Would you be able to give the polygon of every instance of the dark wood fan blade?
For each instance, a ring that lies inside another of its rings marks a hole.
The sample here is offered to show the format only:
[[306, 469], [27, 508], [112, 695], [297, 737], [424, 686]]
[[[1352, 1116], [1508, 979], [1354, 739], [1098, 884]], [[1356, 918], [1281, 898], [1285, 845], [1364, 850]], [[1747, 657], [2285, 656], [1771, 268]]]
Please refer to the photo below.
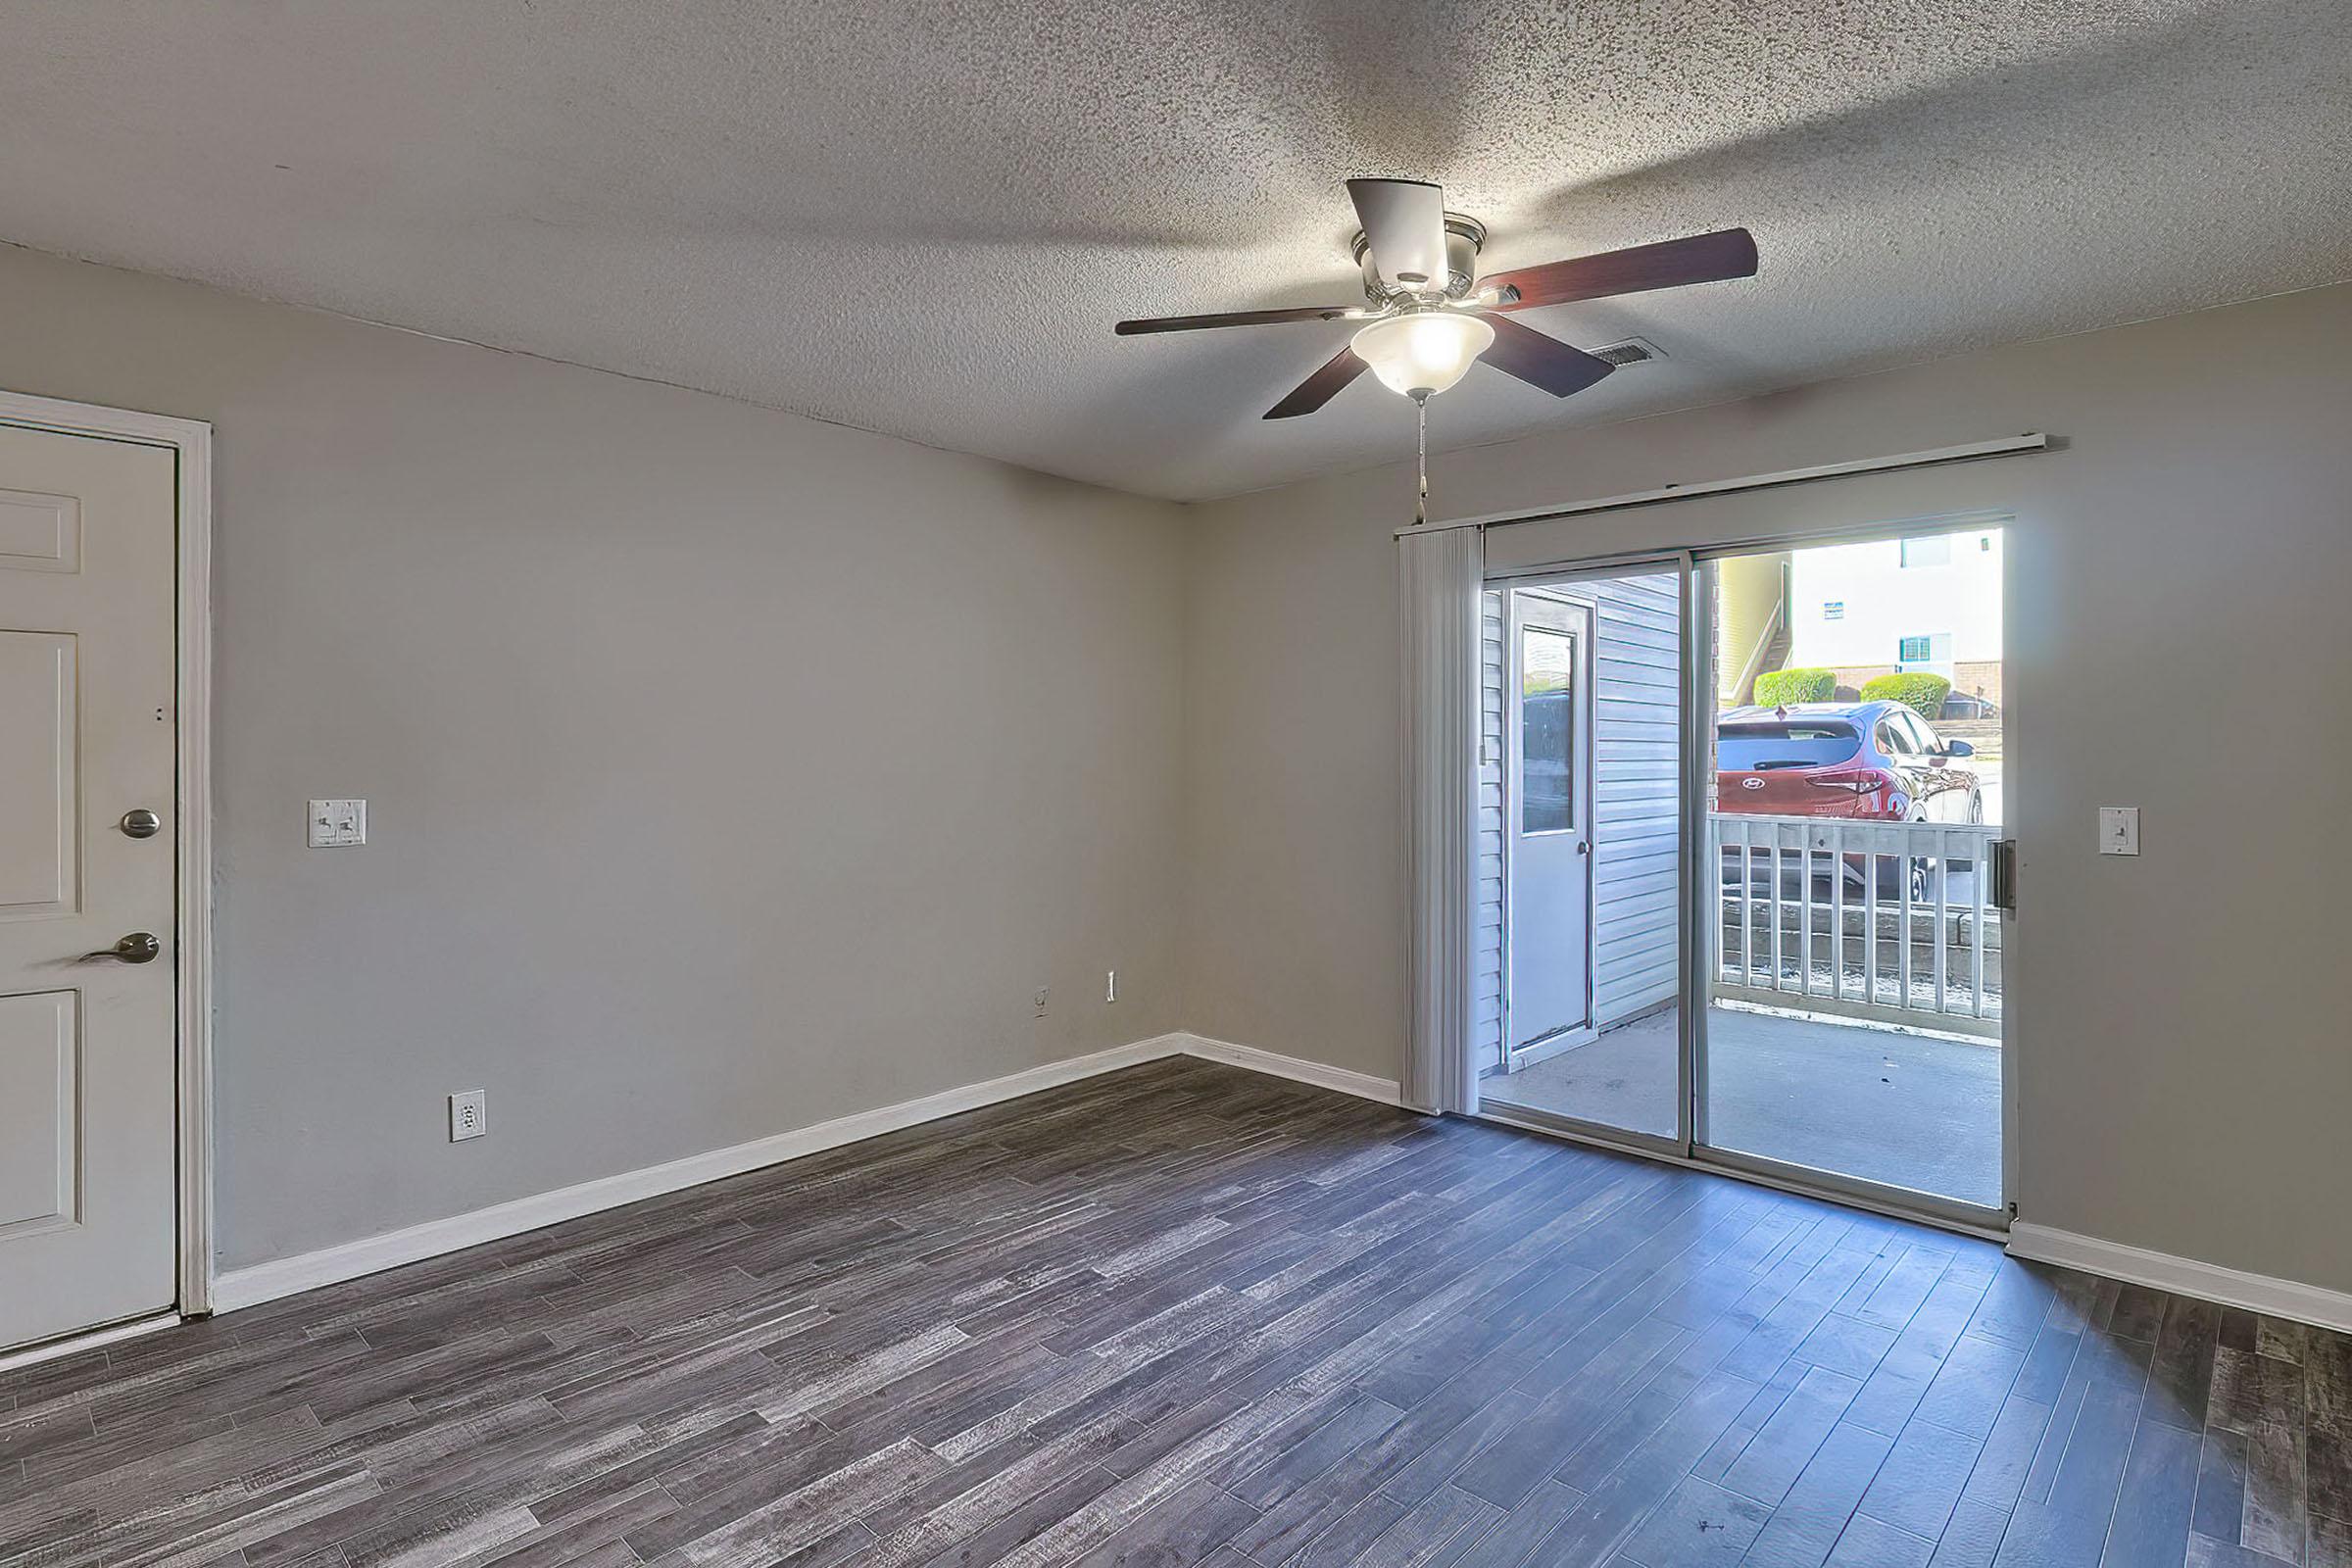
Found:
[[1592, 385], [1616, 369], [1616, 366], [1505, 317], [1490, 314], [1486, 317], [1496, 337], [1481, 357], [1486, 363], [1557, 397], [1567, 397]]
[[1755, 275], [1759, 262], [1753, 236], [1743, 228], [1733, 228], [1689, 238], [1640, 246], [1497, 273], [1481, 279], [1481, 287], [1498, 286], [1516, 290], [1518, 298], [1494, 307], [1500, 310], [1516, 310]]
[[1319, 409], [1366, 368], [1366, 364], [1354, 354], [1351, 348], [1343, 348], [1340, 353], [1315, 371], [1261, 416], [1266, 419], [1288, 418], [1311, 413]]
[[1120, 320], [1113, 329], [1117, 335], [1134, 335], [1309, 320], [1343, 319], [1360, 308], [1351, 306], [1329, 306], [1275, 309]]

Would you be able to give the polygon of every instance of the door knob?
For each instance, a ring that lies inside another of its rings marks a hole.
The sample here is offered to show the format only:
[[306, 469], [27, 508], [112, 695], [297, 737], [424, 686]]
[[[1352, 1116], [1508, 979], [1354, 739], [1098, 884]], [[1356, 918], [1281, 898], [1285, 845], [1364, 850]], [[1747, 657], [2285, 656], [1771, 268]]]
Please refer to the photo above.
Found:
[[161, 944], [154, 934], [146, 932], [135, 932], [122, 937], [111, 948], [94, 951], [84, 956], [86, 959], [113, 959], [130, 963], [147, 963], [158, 957], [161, 952]]
[[127, 836], [134, 839], [144, 839], [154, 837], [161, 829], [161, 817], [152, 809], [141, 808], [126, 812], [121, 820], [121, 829]]

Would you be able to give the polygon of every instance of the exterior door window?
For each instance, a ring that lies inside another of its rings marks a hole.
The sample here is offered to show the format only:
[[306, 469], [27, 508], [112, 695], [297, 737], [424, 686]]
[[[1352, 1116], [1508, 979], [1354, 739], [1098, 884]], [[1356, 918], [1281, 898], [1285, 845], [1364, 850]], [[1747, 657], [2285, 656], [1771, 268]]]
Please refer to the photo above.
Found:
[[1571, 831], [1576, 825], [1576, 638], [1573, 633], [1530, 625], [1524, 630], [1522, 713], [1524, 721], [1522, 831], [1530, 835]]

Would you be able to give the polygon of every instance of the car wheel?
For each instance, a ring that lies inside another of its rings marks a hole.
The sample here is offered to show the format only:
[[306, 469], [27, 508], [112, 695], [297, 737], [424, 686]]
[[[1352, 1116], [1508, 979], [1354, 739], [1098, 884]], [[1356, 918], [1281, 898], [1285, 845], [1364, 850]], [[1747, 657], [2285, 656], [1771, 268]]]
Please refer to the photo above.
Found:
[[[1969, 802], [1967, 820], [1969, 825], [1982, 825], [1984, 821], [1984, 802], [1981, 792], [1972, 791]], [[1965, 875], [1974, 873], [1976, 867], [1973, 858], [1955, 857], [1949, 860], [1946, 869], [1953, 873]]]
[[1935, 863], [1932, 858], [1918, 856], [1904, 857], [1877, 856], [1875, 859], [1881, 901], [1900, 901], [1907, 881], [1914, 905], [1932, 897]]
[[1873, 858], [1878, 890], [1882, 902], [1896, 901], [1902, 897], [1904, 883], [1907, 873], [1916, 891], [1919, 862], [1916, 858], [1900, 858], [1882, 855]]

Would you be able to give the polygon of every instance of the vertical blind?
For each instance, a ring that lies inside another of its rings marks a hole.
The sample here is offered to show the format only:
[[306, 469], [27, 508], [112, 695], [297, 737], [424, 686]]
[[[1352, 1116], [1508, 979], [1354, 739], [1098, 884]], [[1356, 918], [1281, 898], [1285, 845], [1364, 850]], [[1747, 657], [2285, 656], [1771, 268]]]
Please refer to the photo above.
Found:
[[1411, 902], [1411, 1008], [1403, 1099], [1416, 1109], [1471, 1113], [1478, 1108], [1478, 1082], [1473, 1060], [1475, 776], [1480, 717], [1480, 615], [1484, 571], [1483, 529], [1455, 528], [1402, 535], [1398, 538], [1402, 633], [1408, 879]]

